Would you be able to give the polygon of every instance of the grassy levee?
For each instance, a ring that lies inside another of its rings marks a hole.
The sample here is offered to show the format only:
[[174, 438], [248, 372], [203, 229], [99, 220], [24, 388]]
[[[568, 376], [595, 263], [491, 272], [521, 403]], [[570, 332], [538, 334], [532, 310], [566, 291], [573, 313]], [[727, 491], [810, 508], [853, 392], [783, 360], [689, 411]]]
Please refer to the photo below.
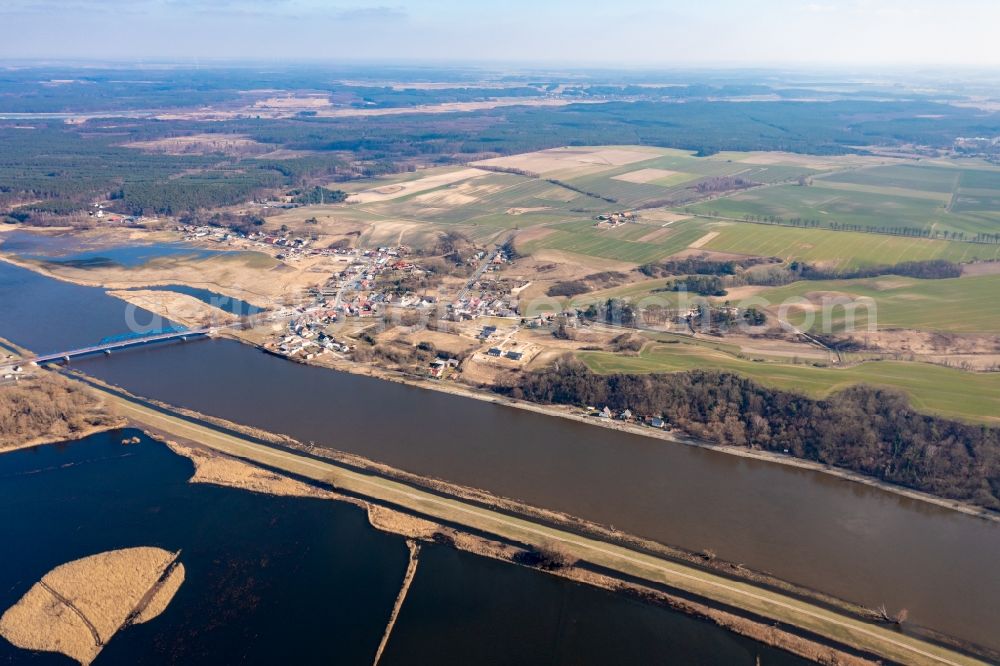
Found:
[[669, 561], [622, 546], [582, 536], [380, 477], [356, 472], [332, 462], [319, 460], [260, 444], [151, 409], [111, 393], [106, 393], [107, 398], [130, 420], [170, 435], [195, 441], [220, 452], [325, 483], [343, 490], [400, 506], [449, 523], [459, 524], [517, 542], [539, 544], [559, 543], [568, 554], [584, 562], [698, 595], [713, 602], [745, 610], [901, 663], [962, 665], [983, 663], [973, 658], [877, 624], [867, 622], [753, 584], [736, 581], [682, 564]]
[[671, 372], [709, 368], [736, 373], [772, 387], [801, 393], [814, 398], [822, 398], [852, 385], [865, 384], [896, 389], [906, 393], [913, 407], [920, 411], [973, 423], [996, 424], [1000, 419], [1000, 374], [972, 372], [925, 363], [898, 361], [871, 361], [844, 368], [823, 367], [785, 362], [758, 362], [735, 356], [724, 351], [695, 343], [682, 342], [675, 344], [652, 343], [636, 356], [627, 356], [606, 352], [582, 352], [578, 354], [591, 370], [600, 373], [638, 373]]

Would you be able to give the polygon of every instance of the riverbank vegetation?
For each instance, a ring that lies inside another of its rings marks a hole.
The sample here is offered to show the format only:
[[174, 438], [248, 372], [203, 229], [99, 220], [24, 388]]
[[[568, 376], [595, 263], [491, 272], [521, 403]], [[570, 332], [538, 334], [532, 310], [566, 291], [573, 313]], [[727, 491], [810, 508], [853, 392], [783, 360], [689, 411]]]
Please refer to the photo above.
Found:
[[19, 447], [27, 444], [78, 438], [93, 432], [114, 427], [120, 424], [120, 418], [114, 414], [105, 402], [92, 392], [84, 387], [60, 377], [46, 374], [26, 378], [17, 382], [0, 386], [0, 450]]
[[517, 383], [502, 389], [513, 397], [538, 402], [608, 407], [615, 411], [629, 410], [638, 415], [661, 417], [694, 436], [718, 444], [765, 449], [840, 467], [884, 481], [1000, 511], [1000, 429], [971, 425], [915, 412], [901, 393], [860, 384], [818, 400], [782, 390], [771, 389], [732, 373], [700, 370], [669, 374], [595, 374], [579, 361], [564, 359], [555, 366], [523, 375]]

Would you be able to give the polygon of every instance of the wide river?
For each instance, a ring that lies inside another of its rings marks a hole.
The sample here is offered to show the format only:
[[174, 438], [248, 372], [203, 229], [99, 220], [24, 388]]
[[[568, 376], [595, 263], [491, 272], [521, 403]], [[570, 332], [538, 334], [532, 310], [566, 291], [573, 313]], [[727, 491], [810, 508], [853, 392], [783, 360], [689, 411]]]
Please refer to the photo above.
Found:
[[[12, 606], [49, 570], [71, 560], [119, 548], [151, 546], [179, 552], [185, 580], [163, 615], [148, 623], [129, 626], [111, 638], [95, 662], [99, 665], [168, 664], [372, 664], [408, 563], [404, 538], [372, 529], [363, 510], [348, 504], [311, 498], [277, 497], [211, 485], [187, 483], [194, 470], [191, 462], [133, 430], [97, 434], [79, 441], [10, 452], [0, 456], [1, 520], [4, 549], [0, 547], [0, 612]], [[582, 584], [437, 545], [424, 546], [413, 583], [380, 663], [387, 665], [452, 664], [568, 663], [591, 666], [615, 663], [666, 662], [728, 665], [802, 666], [804, 660], [735, 635], [707, 621]], [[72, 664], [56, 654], [21, 650], [0, 637], [0, 664]], [[139, 436], [140, 443], [122, 447], [121, 438]]]
[[[1000, 650], [1000, 578], [995, 571], [1000, 549], [1000, 525], [818, 473], [657, 440], [432, 391], [295, 364], [232, 341], [201, 341], [147, 348], [73, 362], [78, 369], [143, 395], [378, 460], [402, 469], [484, 489], [536, 505], [556, 509], [689, 550], [713, 549], [719, 557], [867, 605], [909, 609], [911, 621]], [[68, 285], [0, 264], [0, 335], [38, 352], [81, 346], [122, 330], [124, 306], [99, 290]]]

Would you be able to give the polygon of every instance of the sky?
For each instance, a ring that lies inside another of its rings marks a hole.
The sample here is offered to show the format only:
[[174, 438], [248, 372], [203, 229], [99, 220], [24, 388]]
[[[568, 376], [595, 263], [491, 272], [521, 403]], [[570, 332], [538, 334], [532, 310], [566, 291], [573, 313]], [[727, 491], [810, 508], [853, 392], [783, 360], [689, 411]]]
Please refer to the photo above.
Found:
[[372, 0], [0, 0], [0, 59], [183, 60], [232, 60], [483, 64], [488, 63], [555, 65], [656, 67], [846, 65], [852, 66], [909, 65], [1000, 66], [1000, 0]]

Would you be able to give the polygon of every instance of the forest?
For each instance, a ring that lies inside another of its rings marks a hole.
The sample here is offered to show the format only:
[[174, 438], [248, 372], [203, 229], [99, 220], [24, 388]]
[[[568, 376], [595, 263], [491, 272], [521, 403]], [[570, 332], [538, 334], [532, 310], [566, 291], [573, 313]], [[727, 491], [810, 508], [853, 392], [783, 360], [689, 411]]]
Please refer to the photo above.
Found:
[[642, 417], [656, 416], [697, 438], [713, 443], [772, 451], [835, 466], [943, 497], [972, 503], [994, 510], [1000, 510], [1000, 429], [964, 423], [915, 412], [903, 394], [860, 384], [819, 400], [765, 387], [735, 374], [703, 370], [666, 374], [638, 375], [597, 375], [572, 357], [565, 357], [549, 368], [527, 373], [497, 390], [516, 398], [535, 402], [627, 409]]
[[[928, 101], [724, 102], [688, 95], [683, 105], [648, 95], [638, 100], [551, 106], [512, 106], [461, 113], [417, 114], [331, 118], [308, 114], [284, 118], [236, 117], [207, 124], [198, 120], [106, 117], [70, 124], [57, 119], [0, 120], [0, 142], [6, 147], [0, 159], [0, 214], [16, 211], [61, 214], [83, 209], [94, 201], [116, 194], [124, 212], [135, 214], [187, 212], [205, 207], [230, 205], [272, 189], [315, 185], [413, 169], [422, 166], [465, 163], [477, 159], [569, 145], [644, 145], [686, 149], [705, 156], [724, 150], [777, 150], [817, 154], [857, 153], [859, 145], [906, 143], [948, 149], [958, 136], [994, 136], [1000, 134], [1000, 115]], [[154, 108], [230, 101], [247, 73], [213, 71], [205, 73], [181, 72], [148, 88], [134, 80], [135, 74], [112, 80], [110, 73], [92, 85], [39, 86], [24, 75], [10, 72], [0, 77], [0, 109], [88, 109], [115, 100], [120, 108]], [[328, 91], [338, 105], [399, 106], [489, 96], [482, 88], [448, 88], [432, 92], [329, 85], [329, 74], [298, 71], [289, 74], [285, 85], [312, 82], [306, 91]], [[129, 143], [207, 132], [244, 137], [273, 150], [296, 151], [286, 159], [244, 159], [218, 154], [155, 154], [128, 147]], [[504, 89], [504, 94], [529, 96], [545, 87], [537, 83]], [[716, 179], [703, 187], [742, 187], [750, 184]], [[611, 202], [614, 197], [579, 189], [583, 193]]]

